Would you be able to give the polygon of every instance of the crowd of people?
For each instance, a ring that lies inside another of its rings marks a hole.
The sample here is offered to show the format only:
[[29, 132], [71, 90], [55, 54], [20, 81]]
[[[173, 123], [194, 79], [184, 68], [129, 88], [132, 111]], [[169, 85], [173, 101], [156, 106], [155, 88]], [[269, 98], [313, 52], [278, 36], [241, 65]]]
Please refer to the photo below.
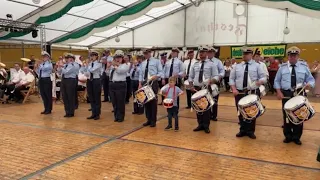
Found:
[[[308, 88], [314, 87], [315, 83], [311, 73], [316, 73], [320, 64], [314, 64], [310, 70], [306, 62], [299, 58], [300, 50], [296, 47], [288, 48], [288, 62], [284, 63], [276, 60], [272, 57], [266, 58], [261, 57], [260, 51], [247, 47], [243, 47], [243, 59], [242, 63], [236, 63], [235, 59], [223, 61], [216, 58], [217, 49], [211, 46], [199, 46], [199, 59], [195, 58], [194, 50], [188, 50], [185, 58], [179, 59], [179, 48], [172, 48], [170, 58], [167, 58], [167, 53], [161, 53], [160, 60], [152, 56], [152, 50], [144, 49], [136, 54], [134, 59], [130, 54], [126, 54], [121, 50], [117, 50], [112, 57], [109, 49], [104, 50], [103, 55], [96, 51], [90, 51], [89, 58], [85, 60], [81, 58], [77, 61], [73, 54], [67, 53], [55, 63], [51, 62], [51, 55], [44, 51], [41, 55], [41, 60], [37, 61], [32, 59], [22, 71], [19, 64], [15, 64], [13, 75], [7, 83], [2, 83], [1, 89], [11, 100], [12, 98], [17, 102], [21, 102], [21, 90], [30, 88], [31, 83], [38, 79], [38, 87], [45, 109], [40, 113], [46, 115], [51, 114], [53, 105], [53, 97], [57, 100], [62, 99], [65, 109], [65, 118], [74, 117], [79, 103], [77, 93], [79, 91], [87, 91], [91, 114], [87, 119], [99, 120], [101, 113], [101, 102], [112, 102], [115, 123], [125, 121], [125, 106], [133, 96], [133, 114], [138, 115], [146, 114], [146, 121], [143, 126], [156, 127], [158, 105], [168, 98], [173, 99], [173, 107], [167, 108], [168, 116], [168, 125], [164, 130], [172, 130], [172, 118], [175, 119], [175, 131], [179, 130], [178, 114], [180, 105], [180, 96], [183, 92], [183, 87], [186, 88], [187, 109], [193, 108], [192, 95], [206, 87], [212, 92], [211, 85], [216, 84], [219, 88], [223, 83], [227, 91], [231, 91], [235, 97], [236, 106], [238, 111], [238, 101], [250, 94], [255, 94], [261, 98], [260, 86], [270, 84], [270, 91], [277, 94], [278, 98], [282, 99], [283, 107], [287, 100], [283, 97], [293, 97], [297, 83], [302, 83]], [[208, 110], [201, 112], [196, 112], [198, 125], [194, 130], [210, 133], [210, 120], [217, 121], [218, 111], [219, 93], [213, 97], [214, 103]], [[283, 111], [285, 143], [294, 142], [300, 145], [303, 126], [293, 124], [286, 121], [286, 116]], [[255, 119], [248, 121], [240, 112], [238, 116], [240, 129], [236, 136], [240, 137], [247, 136], [255, 140]], [[157, 96], [160, 91], [162, 98], [154, 98], [144, 103], [137, 101], [136, 92], [148, 85]], [[101, 100], [102, 89], [105, 99]], [[6, 76], [3, 69], [2, 76]], [[298, 73], [294, 72], [295, 67]]]

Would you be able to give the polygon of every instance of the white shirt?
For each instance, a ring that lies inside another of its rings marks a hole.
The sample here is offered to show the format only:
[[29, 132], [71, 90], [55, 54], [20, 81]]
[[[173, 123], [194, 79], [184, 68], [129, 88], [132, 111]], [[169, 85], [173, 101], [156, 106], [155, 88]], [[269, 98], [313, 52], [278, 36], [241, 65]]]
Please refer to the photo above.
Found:
[[25, 74], [20, 68], [18, 71], [15, 69], [13, 70], [12, 71], [12, 75], [10, 79], [10, 82], [12, 82], [16, 84], [19, 83], [22, 77], [26, 75]]
[[[26, 75], [23, 71], [23, 76], [21, 77], [20, 84], [32, 83], [35, 79], [34, 75], [30, 72], [27, 74]], [[30, 85], [31, 84], [27, 85], [29, 88]]]
[[79, 86], [83, 86], [86, 87], [86, 83], [80, 82], [79, 80], [84, 81], [86, 81], [88, 79], [83, 73], [79, 72], [78, 76], [78, 84]]
[[[190, 59], [188, 59], [183, 62], [183, 63], [185, 67], [185, 72], [187, 76], [188, 74], [187, 74], [189, 63], [190, 63]], [[196, 59], [192, 59], [191, 62], [190, 70], [189, 73], [190, 73], [191, 70], [193, 65], [194, 65], [195, 61], [196, 62], [198, 61]]]
[[261, 68], [266, 74], [267, 77], [269, 77], [269, 74], [268, 69], [265, 63], [261, 62], [257, 62], [260, 64]]

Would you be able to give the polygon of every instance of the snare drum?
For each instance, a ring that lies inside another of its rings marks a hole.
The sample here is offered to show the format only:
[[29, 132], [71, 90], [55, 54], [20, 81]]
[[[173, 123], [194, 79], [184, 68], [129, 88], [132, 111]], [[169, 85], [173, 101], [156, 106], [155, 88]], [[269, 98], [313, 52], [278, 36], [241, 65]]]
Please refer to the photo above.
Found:
[[167, 98], [166, 97], [163, 101], [163, 106], [166, 108], [172, 108], [174, 104], [174, 103], [173, 99]]
[[217, 85], [216, 84], [212, 84], [211, 87], [212, 92], [212, 96], [215, 97], [219, 95], [219, 89]]
[[151, 86], [149, 85], [147, 85], [143, 87], [135, 92], [135, 97], [137, 101], [137, 103], [142, 104], [144, 104], [156, 98], [155, 93], [153, 91]]
[[191, 99], [192, 105], [194, 110], [198, 112], [204, 112], [208, 110], [214, 105], [214, 101], [212, 97], [207, 89], [204, 89], [197, 92], [193, 95], [192, 95]]
[[262, 104], [259, 97], [258, 96], [254, 94], [250, 94], [240, 99], [240, 100], [238, 103], [238, 109], [242, 116], [247, 120], [252, 120], [262, 116], [265, 111], [265, 107]]
[[293, 124], [297, 125], [309, 120], [315, 115], [315, 111], [313, 107], [311, 105], [306, 97], [302, 96], [295, 96], [286, 102], [284, 106], [284, 111], [285, 111], [288, 118]]
[[185, 89], [189, 90], [190, 89], [190, 85], [188, 80], [185, 80], [184, 83]]

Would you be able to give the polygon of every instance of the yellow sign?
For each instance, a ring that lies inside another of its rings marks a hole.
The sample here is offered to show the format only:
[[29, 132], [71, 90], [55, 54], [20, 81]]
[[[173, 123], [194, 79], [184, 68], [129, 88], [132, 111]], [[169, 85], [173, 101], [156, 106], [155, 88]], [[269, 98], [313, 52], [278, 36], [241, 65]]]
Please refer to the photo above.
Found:
[[[248, 46], [252, 48], [254, 53], [258, 48], [261, 53], [261, 56], [266, 57], [284, 57], [286, 54], [286, 45], [262, 45], [260, 46]], [[238, 46], [236, 47], [231, 47], [231, 57], [234, 58], [238, 59], [242, 58], [242, 47]]]

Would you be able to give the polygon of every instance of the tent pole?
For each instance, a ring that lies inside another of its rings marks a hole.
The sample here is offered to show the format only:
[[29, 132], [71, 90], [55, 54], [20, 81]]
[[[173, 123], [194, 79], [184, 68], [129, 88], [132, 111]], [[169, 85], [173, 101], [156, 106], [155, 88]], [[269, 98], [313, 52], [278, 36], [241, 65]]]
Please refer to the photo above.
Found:
[[246, 10], [247, 8], [246, 15], [246, 32], [245, 45], [247, 45], [248, 39], [248, 21], [249, 15], [248, 17], [249, 13], [249, 4], [247, 0], [246, 2]]
[[134, 29], [132, 29], [132, 49], [135, 49], [135, 42], [134, 33]]
[[184, 33], [183, 46], [186, 47], [186, 30], [187, 26], [186, 28], [187, 20], [187, 8], [185, 8], [184, 11]]
[[214, 9], [213, 24], [213, 43], [212, 43], [214, 46], [215, 42], [215, 38], [216, 24], [216, 0], [214, 0]]

